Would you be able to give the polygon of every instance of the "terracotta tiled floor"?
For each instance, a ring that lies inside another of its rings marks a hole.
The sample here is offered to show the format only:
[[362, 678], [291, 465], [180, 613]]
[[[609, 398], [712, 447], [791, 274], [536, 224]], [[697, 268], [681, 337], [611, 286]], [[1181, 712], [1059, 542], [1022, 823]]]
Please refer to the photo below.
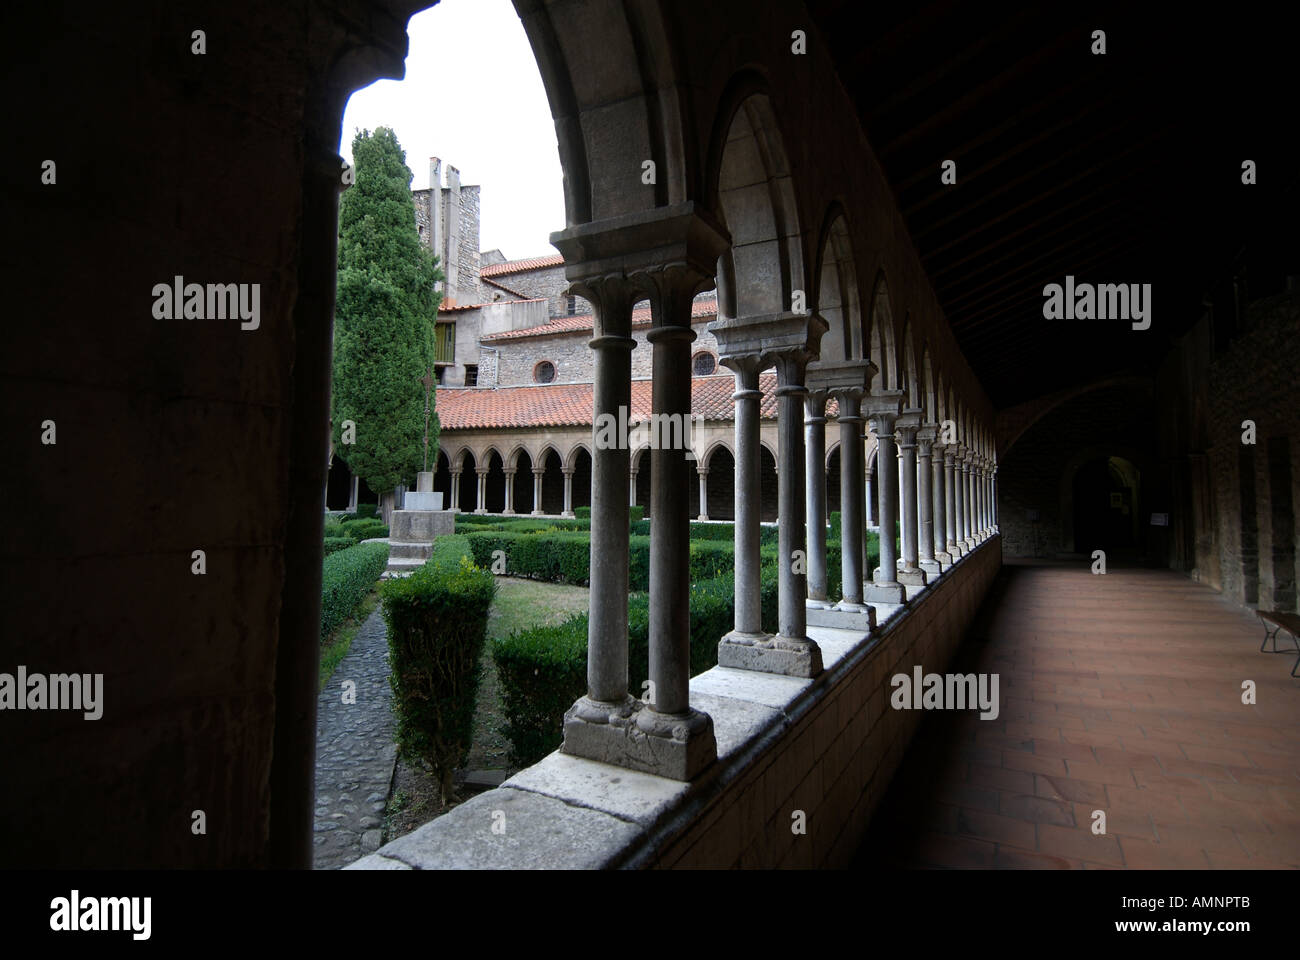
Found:
[[[1288, 676], [1296, 655], [1259, 653], [1263, 631], [1253, 614], [1225, 603], [1216, 592], [1171, 571], [1119, 568], [1095, 577], [1085, 561], [1077, 566], [1005, 566], [951, 672], [998, 673], [1001, 710], [996, 720], [980, 720], [976, 711], [928, 713], [859, 854], [859, 866], [1062, 868], [1300, 868], [1300, 680]], [[1094, 810], [1106, 811], [1106, 834], [1094, 835], [1091, 829]], [[1256, 705], [1241, 704], [1244, 680], [1256, 682]]]

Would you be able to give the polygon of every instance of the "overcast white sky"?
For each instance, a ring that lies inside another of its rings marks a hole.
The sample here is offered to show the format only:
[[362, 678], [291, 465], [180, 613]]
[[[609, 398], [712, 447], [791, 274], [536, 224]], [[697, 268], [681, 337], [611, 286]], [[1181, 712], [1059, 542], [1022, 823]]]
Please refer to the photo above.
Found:
[[413, 189], [429, 187], [428, 158], [435, 155], [460, 170], [462, 184], [481, 184], [481, 250], [500, 249], [510, 259], [555, 254], [547, 236], [565, 226], [561, 171], [553, 121], [534, 56], [511, 0], [445, 0], [411, 18], [408, 27], [410, 41], [404, 81], [381, 80], [355, 93], [347, 103], [339, 154], [351, 161], [351, 143], [357, 129], [394, 128], [414, 176]]

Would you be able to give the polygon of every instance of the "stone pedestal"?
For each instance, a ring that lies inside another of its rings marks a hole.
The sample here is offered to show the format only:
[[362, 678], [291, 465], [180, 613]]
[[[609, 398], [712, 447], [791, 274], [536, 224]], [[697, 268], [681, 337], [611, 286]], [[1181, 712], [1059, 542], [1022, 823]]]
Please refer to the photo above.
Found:
[[[420, 567], [431, 557], [433, 542], [437, 537], [454, 533], [455, 513], [449, 510], [417, 510], [406, 509], [394, 511], [391, 516], [389, 561], [386, 573], [387, 577], [407, 575]], [[435, 497], [441, 502], [441, 494], [425, 491], [424, 496]], [[410, 502], [410, 497], [421, 495], [417, 493], [406, 493], [406, 502]]]

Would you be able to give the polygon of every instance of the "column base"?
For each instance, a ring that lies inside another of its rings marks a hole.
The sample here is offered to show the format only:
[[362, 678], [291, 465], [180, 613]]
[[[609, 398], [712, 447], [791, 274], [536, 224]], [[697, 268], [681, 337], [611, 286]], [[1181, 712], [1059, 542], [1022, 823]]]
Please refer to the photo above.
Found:
[[832, 609], [837, 605], [827, 598], [821, 598], [807, 597], [805, 600], [805, 606], [807, 611]]
[[959, 542], [950, 542], [948, 545], [948, 553], [956, 560], [962, 558], [968, 551], [963, 543]]
[[922, 560], [918, 562], [920, 568], [926, 575], [928, 581], [938, 576], [942, 573], [942, 565], [936, 560]]
[[887, 603], [901, 605], [906, 604], [906, 595], [903, 585], [897, 581], [888, 582], [869, 582], [864, 584], [864, 600], [869, 603]]
[[942, 570], [946, 570], [953, 562], [953, 557], [946, 552], [936, 552], [935, 559], [940, 565]]
[[897, 573], [897, 579], [899, 583], [911, 586], [925, 586], [928, 582], [926, 574], [920, 567], [911, 569], [900, 569]]
[[575, 518], [576, 516], [575, 512], [571, 511], [562, 511], [560, 515], [563, 518]]
[[807, 638], [787, 638], [776, 636], [739, 634], [733, 631], [720, 640], [718, 651], [718, 666], [804, 678], [813, 678], [823, 671], [821, 652], [815, 641]]
[[567, 711], [564, 718], [564, 740], [560, 751], [568, 754], [681, 781], [689, 781], [716, 760], [716, 742], [711, 717], [693, 709], [681, 714], [659, 714], [643, 703], [630, 697], [622, 703], [607, 703], [591, 700], [584, 695]]
[[702, 514], [697, 517], [697, 522], [708, 522], [710, 518], [706, 514]]
[[876, 628], [876, 613], [874, 608], [863, 604], [841, 602], [830, 608], [810, 609], [807, 614], [807, 625], [812, 626], [856, 630], [867, 634]]
[[977, 544], [973, 538], [966, 538], [962, 541], [966, 548], [967, 553], [972, 552]]
[[532, 511], [531, 512], [530, 516], [544, 516], [543, 510], [537, 509]]

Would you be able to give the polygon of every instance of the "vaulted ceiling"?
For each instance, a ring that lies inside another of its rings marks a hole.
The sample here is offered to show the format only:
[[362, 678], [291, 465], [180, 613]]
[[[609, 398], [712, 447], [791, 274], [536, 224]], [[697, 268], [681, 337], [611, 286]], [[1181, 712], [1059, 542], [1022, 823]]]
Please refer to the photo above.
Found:
[[[1150, 370], [1172, 341], [1199, 318], [1208, 281], [1228, 274], [1243, 244], [1265, 244], [1261, 215], [1278, 205], [1300, 166], [1290, 148], [1299, 111], [1294, 55], [1282, 47], [1292, 31], [1256, 12], [1234, 7], [1201, 16], [1197, 8], [1159, 6], [1152, 14], [1135, 14], [1131, 4], [1034, 3], [1017, 9], [958, 2], [864, 4], [859, 0], [809, 0], [809, 8], [894, 190], [901, 212], [959, 343], [996, 406], [1003, 407], [1122, 370]], [[1068, 276], [1090, 283], [1152, 283], [1152, 326], [1141, 332], [1122, 320], [1045, 320], [1043, 288]], [[1242, 161], [1257, 161], [1259, 185], [1242, 185]], [[941, 184], [941, 164], [956, 162], [956, 185]], [[1106, 55], [1091, 53], [1096, 29], [1105, 30]]]

